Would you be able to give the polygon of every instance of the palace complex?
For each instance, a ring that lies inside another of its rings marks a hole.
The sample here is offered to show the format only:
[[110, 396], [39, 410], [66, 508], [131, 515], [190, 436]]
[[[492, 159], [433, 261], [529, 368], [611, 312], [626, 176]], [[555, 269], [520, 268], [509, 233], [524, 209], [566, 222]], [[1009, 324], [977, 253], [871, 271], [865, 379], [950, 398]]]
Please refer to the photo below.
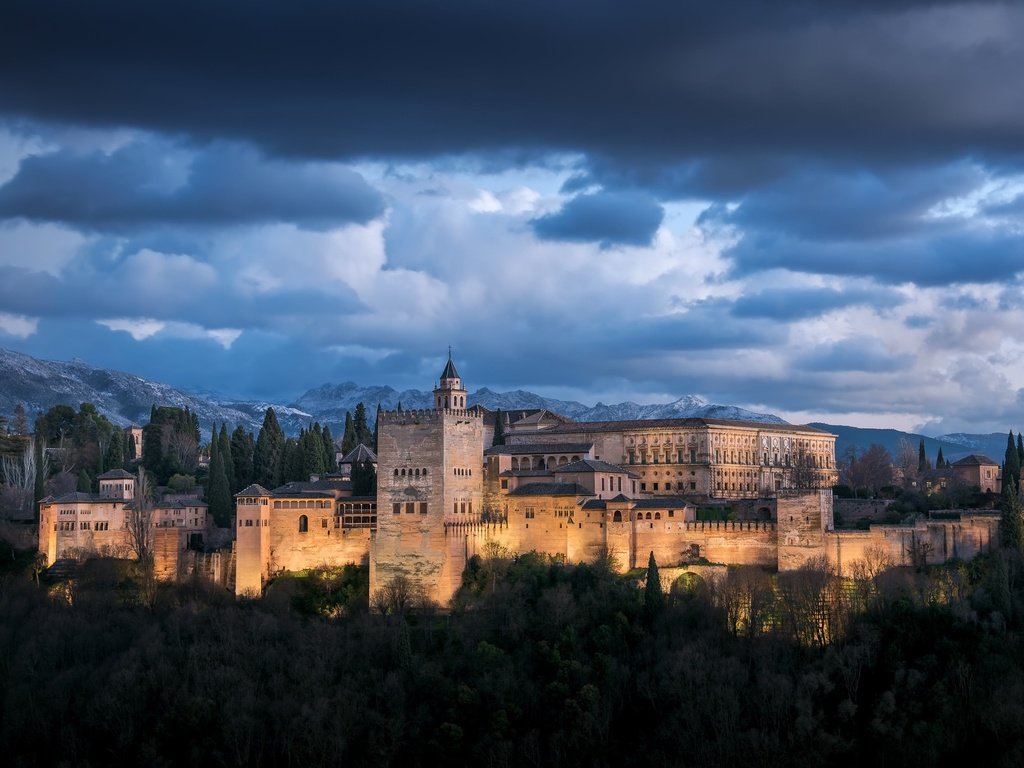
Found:
[[[842, 571], [877, 549], [898, 565], [920, 556], [932, 561], [971, 557], [995, 541], [997, 520], [984, 516], [921, 522], [913, 526], [874, 526], [868, 531], [834, 531], [831, 488], [837, 481], [834, 435], [815, 428], [778, 423], [704, 418], [577, 422], [542, 409], [501, 415], [504, 444], [492, 445], [497, 415], [479, 406], [467, 407], [467, 392], [451, 358], [435, 387], [432, 409], [378, 411], [377, 494], [371, 497], [353, 497], [351, 481], [341, 473], [268, 489], [253, 484], [236, 495], [233, 555], [234, 593], [257, 596], [275, 573], [358, 562], [369, 566], [371, 593], [399, 576], [412, 581], [430, 598], [445, 604], [459, 588], [464, 568], [473, 554], [539, 552], [579, 562], [610, 555], [622, 571], [645, 565], [651, 551], [661, 566], [710, 563], [792, 569], [824, 557]], [[95, 529], [79, 527], [104, 517], [115, 528], [131, 503], [130, 477], [102, 477], [99, 497], [46, 499], [42, 505], [40, 547], [51, 562], [71, 544], [99, 546]], [[196, 506], [175, 523], [174, 510], [160, 512], [165, 543], [175, 534], [180, 545], [157, 547], [164, 557], [180, 557], [191, 525], [207, 522]], [[174, 573], [175, 563], [161, 563], [161, 572]], [[360, 461], [374, 456], [364, 447]]]

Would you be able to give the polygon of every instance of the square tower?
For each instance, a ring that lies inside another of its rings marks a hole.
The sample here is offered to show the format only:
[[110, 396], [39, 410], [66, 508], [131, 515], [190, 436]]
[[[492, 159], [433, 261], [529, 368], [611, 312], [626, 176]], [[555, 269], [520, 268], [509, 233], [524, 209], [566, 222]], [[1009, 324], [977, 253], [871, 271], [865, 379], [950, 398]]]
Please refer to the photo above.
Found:
[[458, 588], [466, 561], [463, 527], [479, 521], [483, 505], [483, 416], [465, 408], [465, 391], [450, 358], [435, 393], [435, 402], [442, 405], [428, 410], [378, 412], [378, 502], [377, 529], [370, 553], [370, 595], [397, 577], [405, 577], [430, 599], [446, 604]]

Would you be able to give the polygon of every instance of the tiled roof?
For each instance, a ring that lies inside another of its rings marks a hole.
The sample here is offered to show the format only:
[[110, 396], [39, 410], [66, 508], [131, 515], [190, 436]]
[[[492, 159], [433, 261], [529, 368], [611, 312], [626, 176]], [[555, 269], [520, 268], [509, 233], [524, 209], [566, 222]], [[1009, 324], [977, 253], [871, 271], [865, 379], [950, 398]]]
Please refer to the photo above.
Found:
[[334, 480], [320, 480], [318, 481], [293, 481], [273, 489], [269, 495], [277, 497], [288, 496], [334, 496], [340, 491], [351, 489], [351, 482]]
[[952, 463], [952, 466], [980, 466], [984, 465], [999, 466], [999, 464], [986, 456], [981, 454], [971, 454]]
[[134, 475], [122, 469], [118, 468], [103, 473], [97, 476], [97, 480], [126, 479], [134, 479]]
[[357, 462], [369, 461], [372, 463], [377, 463], [377, 455], [366, 445], [360, 443], [341, 459], [339, 464], [353, 464]]
[[185, 501], [181, 500], [165, 501], [161, 501], [154, 504], [154, 508], [172, 508], [205, 507], [209, 506], [207, 502], [193, 499]]
[[80, 492], [75, 491], [56, 496], [51, 496], [43, 499], [43, 502], [50, 503], [65, 503], [88, 502], [105, 501], [109, 502], [114, 501], [120, 501], [117, 499], [102, 499], [96, 494]]
[[579, 473], [602, 472], [626, 474], [630, 474], [630, 471], [620, 466], [611, 464], [600, 460], [590, 459], [583, 459], [554, 468], [552, 471], [562, 473]]
[[576, 483], [528, 483], [510, 492], [510, 496], [593, 496], [593, 492]]
[[660, 419], [642, 419], [609, 421], [577, 422], [544, 430], [544, 434], [553, 435], [564, 435], [595, 432], [607, 432], [664, 428], [707, 427], [711, 426], [742, 427], [775, 432], [810, 433], [825, 436], [832, 434], [818, 428], [801, 425], [779, 424], [767, 422], [692, 417], [690, 418]]
[[535, 470], [506, 470], [500, 473], [502, 477], [508, 477], [512, 476], [519, 477], [534, 477], [545, 476], [550, 477], [553, 472], [546, 469], [537, 469]]
[[270, 491], [258, 484], [252, 484], [236, 494], [235, 497], [268, 496], [270, 495]]
[[461, 379], [461, 378], [455, 367], [450, 356], [440, 377], [440, 380], [457, 378]]
[[504, 455], [543, 454], [547, 455], [554, 454], [585, 454], [593, 448], [593, 443], [589, 442], [583, 443], [549, 443], [536, 442], [532, 443], [511, 444], [492, 446], [484, 450], [485, 455]]

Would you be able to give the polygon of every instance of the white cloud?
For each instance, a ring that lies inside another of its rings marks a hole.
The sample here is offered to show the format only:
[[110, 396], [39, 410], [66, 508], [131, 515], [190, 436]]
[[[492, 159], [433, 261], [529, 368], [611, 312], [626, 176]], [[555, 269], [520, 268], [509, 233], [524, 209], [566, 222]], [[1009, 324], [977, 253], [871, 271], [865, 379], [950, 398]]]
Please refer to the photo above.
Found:
[[22, 315], [0, 312], [0, 333], [22, 339], [24, 339], [36, 333], [38, 326], [39, 318], [33, 318]]
[[111, 319], [100, 319], [95, 322], [114, 331], [122, 331], [127, 333], [136, 341], [141, 341], [153, 336], [166, 328], [167, 324], [162, 321], [146, 318], [113, 318]]

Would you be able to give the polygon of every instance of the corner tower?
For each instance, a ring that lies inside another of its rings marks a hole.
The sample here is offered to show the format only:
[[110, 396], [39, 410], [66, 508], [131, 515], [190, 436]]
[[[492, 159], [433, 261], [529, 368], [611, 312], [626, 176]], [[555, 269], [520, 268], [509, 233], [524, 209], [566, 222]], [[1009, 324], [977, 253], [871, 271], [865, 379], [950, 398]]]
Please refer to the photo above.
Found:
[[466, 390], [450, 356], [434, 392], [434, 409], [378, 412], [378, 448], [377, 529], [370, 553], [370, 595], [400, 576], [422, 589], [427, 597], [446, 604], [458, 588], [465, 563], [465, 538], [457, 533], [479, 520], [483, 504], [483, 422], [480, 413], [466, 410]]

